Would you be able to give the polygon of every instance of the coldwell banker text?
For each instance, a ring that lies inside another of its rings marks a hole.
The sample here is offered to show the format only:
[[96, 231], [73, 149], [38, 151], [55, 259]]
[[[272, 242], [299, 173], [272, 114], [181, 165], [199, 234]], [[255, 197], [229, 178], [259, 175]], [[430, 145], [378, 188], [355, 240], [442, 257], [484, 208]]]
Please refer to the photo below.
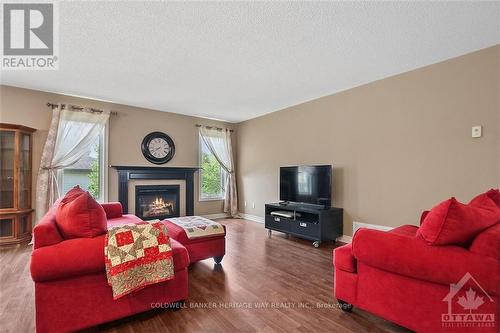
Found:
[[1, 64], [2, 70], [54, 70], [58, 68], [58, 30], [57, 3], [47, 2], [39, 2], [21, 3], [3, 3], [3, 52]]

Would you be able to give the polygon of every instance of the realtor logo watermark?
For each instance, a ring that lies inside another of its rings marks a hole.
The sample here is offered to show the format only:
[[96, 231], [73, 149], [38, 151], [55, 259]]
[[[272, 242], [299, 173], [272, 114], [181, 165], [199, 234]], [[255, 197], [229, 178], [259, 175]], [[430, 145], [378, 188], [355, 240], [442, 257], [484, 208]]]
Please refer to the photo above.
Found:
[[2, 16], [3, 20], [2, 27], [2, 34], [3, 38], [1, 66], [1, 70], [54, 70], [58, 68], [58, 8], [56, 2], [47, 2], [34, 1], [30, 2], [2, 3]]
[[450, 291], [443, 300], [448, 303], [448, 312], [441, 315], [441, 322], [443, 327], [451, 328], [452, 327], [461, 328], [474, 327], [478, 328], [483, 327], [495, 327], [495, 315], [494, 310], [495, 306], [493, 298], [486, 292], [470, 273], [466, 273], [457, 284], [450, 284]]

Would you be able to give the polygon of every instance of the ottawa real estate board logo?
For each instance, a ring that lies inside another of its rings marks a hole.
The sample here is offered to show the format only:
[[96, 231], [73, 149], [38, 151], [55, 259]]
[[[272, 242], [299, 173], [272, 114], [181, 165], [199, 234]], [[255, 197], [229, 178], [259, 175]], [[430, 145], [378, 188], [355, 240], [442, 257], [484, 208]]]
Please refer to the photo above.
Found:
[[491, 328], [495, 327], [495, 313], [496, 305], [494, 299], [485, 291], [474, 277], [470, 273], [466, 273], [456, 284], [450, 284], [450, 291], [442, 301], [448, 303], [448, 309], [447, 313], [443, 313], [441, 317], [442, 327], [451, 328]]
[[54, 70], [58, 69], [58, 8], [56, 2], [32, 1], [30, 2], [3, 2], [1, 7], [2, 11], [1, 15], [2, 19], [2, 49], [1, 70]]

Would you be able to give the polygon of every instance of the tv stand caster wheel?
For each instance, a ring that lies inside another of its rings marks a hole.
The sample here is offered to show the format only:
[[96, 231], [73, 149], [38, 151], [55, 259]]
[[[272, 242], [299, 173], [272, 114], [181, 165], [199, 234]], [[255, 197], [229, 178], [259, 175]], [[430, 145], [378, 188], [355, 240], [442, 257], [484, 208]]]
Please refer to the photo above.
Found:
[[270, 229], [268, 229], [267, 234], [268, 234], [268, 238], [271, 238], [272, 234], [272, 230]]
[[353, 305], [342, 300], [338, 299], [339, 306], [342, 311], [347, 312], [352, 312], [353, 306]]
[[313, 245], [315, 248], [319, 248], [320, 244], [320, 242], [319, 241], [315, 241], [314, 243], [313, 241]]
[[213, 258], [215, 262], [215, 264], [220, 265], [222, 260], [224, 256], [217, 256]]

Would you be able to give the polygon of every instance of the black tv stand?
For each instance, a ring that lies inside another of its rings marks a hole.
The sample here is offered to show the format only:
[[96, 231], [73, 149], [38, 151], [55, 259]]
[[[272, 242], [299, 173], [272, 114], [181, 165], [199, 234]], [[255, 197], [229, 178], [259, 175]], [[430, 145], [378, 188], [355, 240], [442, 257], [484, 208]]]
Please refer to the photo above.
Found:
[[[282, 232], [313, 241], [314, 247], [319, 247], [321, 242], [330, 241], [335, 241], [337, 237], [342, 236], [343, 222], [343, 208], [328, 207], [288, 202], [284, 203], [278, 203], [265, 204], [265, 226], [268, 230], [268, 232], [270, 238], [273, 230]], [[277, 211], [289, 212], [292, 218], [272, 215], [271, 213]]]

